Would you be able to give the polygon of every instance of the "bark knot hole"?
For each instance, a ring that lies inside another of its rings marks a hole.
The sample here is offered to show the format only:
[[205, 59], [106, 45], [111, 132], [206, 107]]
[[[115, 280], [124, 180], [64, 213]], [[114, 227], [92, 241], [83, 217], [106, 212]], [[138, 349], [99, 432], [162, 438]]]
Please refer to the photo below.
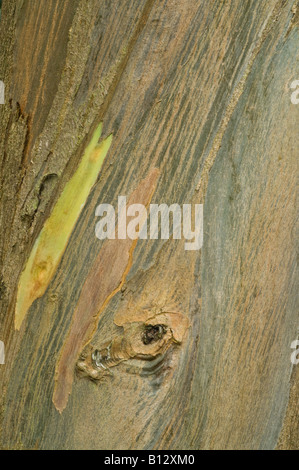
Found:
[[146, 325], [143, 333], [142, 334], [142, 340], [143, 344], [147, 345], [157, 341], [161, 340], [166, 333], [167, 332], [167, 328], [165, 325], [161, 324], [156, 324], [158, 325]]

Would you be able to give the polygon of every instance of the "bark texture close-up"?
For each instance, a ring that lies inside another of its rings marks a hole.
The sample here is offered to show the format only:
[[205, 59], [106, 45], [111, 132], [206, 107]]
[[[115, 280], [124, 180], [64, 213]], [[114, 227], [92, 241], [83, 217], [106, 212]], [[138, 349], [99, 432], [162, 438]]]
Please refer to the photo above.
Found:
[[[3, 0], [0, 4], [0, 82], [4, 100], [0, 107], [0, 339], [6, 352], [0, 368], [0, 449], [142, 449], [186, 450], [215, 449], [299, 449], [298, 369], [291, 345], [298, 340], [297, 210], [299, 95], [299, 2], [292, 0]], [[203, 243], [200, 249], [186, 249], [186, 239], [176, 237], [169, 218], [170, 237], [123, 237], [122, 211], [118, 209], [119, 196], [126, 196], [127, 209], [131, 205], [203, 205]], [[99, 204], [109, 204], [117, 210], [115, 237], [104, 240], [96, 236]]]

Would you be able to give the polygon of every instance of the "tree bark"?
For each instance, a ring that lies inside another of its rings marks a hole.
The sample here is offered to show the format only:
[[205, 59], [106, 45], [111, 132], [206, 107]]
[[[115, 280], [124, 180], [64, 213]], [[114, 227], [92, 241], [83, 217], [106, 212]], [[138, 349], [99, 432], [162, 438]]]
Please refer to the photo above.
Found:
[[[298, 3], [291, 0], [129, 0], [3, 0], [0, 27], [0, 78], [5, 84], [5, 104], [0, 106], [1, 207], [0, 246], [0, 339], [5, 344], [5, 364], [0, 366], [1, 401], [0, 414], [1, 448], [18, 449], [298, 449], [298, 368], [291, 363], [291, 342], [298, 338], [296, 247], [296, 185], [299, 105], [292, 104], [290, 84], [298, 78]], [[103, 122], [102, 141], [112, 134], [112, 143], [97, 180], [78, 219], [57, 270], [44, 295], [33, 302], [19, 330], [15, 329], [15, 307], [20, 275], [42, 228], [76, 169], [98, 123]], [[185, 251], [184, 240], [141, 240], [133, 247], [116, 242], [111, 249], [95, 237], [95, 209], [100, 202], [117, 206], [118, 196], [140, 194], [154, 168], [159, 172], [151, 203], [204, 204], [204, 241], [201, 251]], [[95, 330], [89, 334], [86, 348], [78, 350], [85, 374], [75, 362], [68, 370], [74, 381], [64, 410], [60, 413], [53, 402], [58, 367], [74, 321], [76, 309], [88, 278], [93, 291], [104, 289]], [[91, 352], [106, 350], [112, 344], [116, 357], [98, 381], [91, 374]], [[164, 323], [173, 336], [140, 346], [140, 331], [151, 323]], [[96, 259], [103, 260], [100, 275], [92, 277]], [[110, 259], [116, 251], [120, 261], [111, 267]]]

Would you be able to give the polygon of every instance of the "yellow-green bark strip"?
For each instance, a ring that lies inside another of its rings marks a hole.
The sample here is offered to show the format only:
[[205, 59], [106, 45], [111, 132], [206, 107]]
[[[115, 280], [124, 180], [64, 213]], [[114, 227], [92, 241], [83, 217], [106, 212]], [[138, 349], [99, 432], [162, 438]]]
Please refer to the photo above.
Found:
[[19, 281], [15, 314], [15, 328], [19, 330], [28, 310], [34, 301], [43, 295], [52, 279], [66, 248], [68, 241], [80, 214], [85, 204], [91, 189], [95, 183], [112, 141], [112, 134], [99, 144], [98, 143], [102, 130], [102, 124], [100, 124], [94, 133], [92, 138], [84, 153], [81, 161], [75, 173], [66, 185], [53, 210], [36, 240], [26, 265], [22, 273]]

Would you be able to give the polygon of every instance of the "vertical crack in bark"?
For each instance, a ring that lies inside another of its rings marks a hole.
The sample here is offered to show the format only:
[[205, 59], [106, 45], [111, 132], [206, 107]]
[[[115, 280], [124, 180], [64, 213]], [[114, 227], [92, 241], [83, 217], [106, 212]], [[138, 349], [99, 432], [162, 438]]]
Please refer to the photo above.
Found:
[[106, 95], [100, 110], [99, 114], [96, 119], [99, 121], [103, 120], [107, 110], [111, 103], [124, 72], [130, 56], [139, 37], [141, 33], [145, 27], [150, 14], [154, 4], [155, 4], [155, 0], [147, 0], [135, 30], [129, 43], [126, 51], [123, 57], [120, 61], [120, 63], [112, 81], [107, 94]]

